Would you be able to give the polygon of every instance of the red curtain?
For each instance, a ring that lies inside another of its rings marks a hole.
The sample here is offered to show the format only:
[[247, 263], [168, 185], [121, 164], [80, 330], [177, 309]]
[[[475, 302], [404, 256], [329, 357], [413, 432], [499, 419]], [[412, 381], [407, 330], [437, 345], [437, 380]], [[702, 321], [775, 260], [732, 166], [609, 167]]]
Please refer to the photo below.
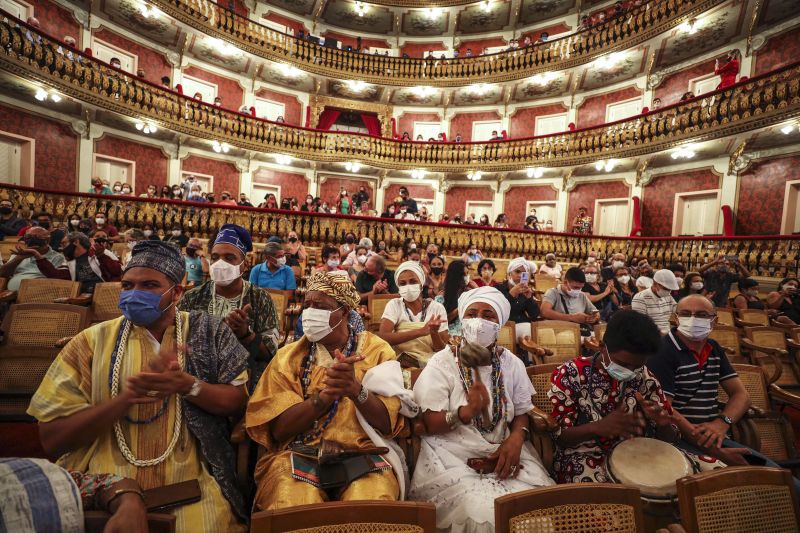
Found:
[[392, 137], [396, 139], [398, 138], [396, 120], [393, 116], [391, 119], [392, 133]]
[[324, 109], [319, 118], [317, 129], [322, 130], [329, 130], [340, 116], [341, 112], [334, 109], [329, 109]]
[[632, 197], [633, 205], [633, 215], [632, 228], [630, 236], [639, 236], [641, 233], [641, 204], [640, 199], [637, 195]]
[[380, 122], [377, 117], [377, 116], [373, 114], [361, 113], [360, 116], [362, 120], [368, 131], [369, 135], [377, 137], [381, 137], [381, 129]]
[[734, 228], [733, 213], [731, 207], [728, 205], [723, 205], [721, 208], [723, 216], [723, 236], [727, 237], [735, 235]]
[[307, 106], [306, 109], [305, 126], [306, 128], [310, 128], [310, 122], [311, 110], [310, 106]]

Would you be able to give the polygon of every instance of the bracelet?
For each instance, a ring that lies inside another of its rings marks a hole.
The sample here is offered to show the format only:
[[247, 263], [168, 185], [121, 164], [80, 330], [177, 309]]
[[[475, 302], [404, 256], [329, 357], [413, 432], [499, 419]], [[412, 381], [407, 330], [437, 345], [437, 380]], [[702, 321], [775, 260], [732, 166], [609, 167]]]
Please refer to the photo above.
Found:
[[112, 502], [118, 497], [124, 494], [129, 493], [136, 493], [144, 502], [144, 495], [142, 491], [138, 489], [134, 488], [121, 488], [115, 490], [109, 499], [105, 503], [106, 510], [110, 512], [109, 509]]
[[455, 410], [447, 411], [445, 415], [445, 421], [448, 426], [451, 430], [463, 424], [458, 413], [458, 409]]

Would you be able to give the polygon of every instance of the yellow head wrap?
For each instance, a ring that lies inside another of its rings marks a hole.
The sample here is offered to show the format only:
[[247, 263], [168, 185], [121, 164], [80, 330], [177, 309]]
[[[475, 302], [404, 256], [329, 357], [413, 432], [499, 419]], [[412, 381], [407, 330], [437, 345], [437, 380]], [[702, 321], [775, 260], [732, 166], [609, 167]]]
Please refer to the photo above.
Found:
[[346, 306], [351, 309], [356, 309], [360, 302], [361, 298], [353, 283], [344, 271], [339, 271], [342, 273], [335, 272], [317, 272], [310, 277], [307, 282], [307, 291], [320, 291], [332, 297], [339, 303]]

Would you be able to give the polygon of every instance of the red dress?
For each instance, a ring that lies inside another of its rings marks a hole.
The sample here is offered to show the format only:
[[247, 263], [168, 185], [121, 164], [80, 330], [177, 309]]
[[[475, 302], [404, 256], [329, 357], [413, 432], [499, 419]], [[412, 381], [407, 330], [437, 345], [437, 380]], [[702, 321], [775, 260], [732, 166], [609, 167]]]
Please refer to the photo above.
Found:
[[724, 89], [733, 85], [736, 83], [736, 78], [739, 72], [740, 65], [738, 59], [734, 59], [729, 62], [721, 66], [715, 70], [715, 74], [721, 76], [721, 81], [716, 90]]

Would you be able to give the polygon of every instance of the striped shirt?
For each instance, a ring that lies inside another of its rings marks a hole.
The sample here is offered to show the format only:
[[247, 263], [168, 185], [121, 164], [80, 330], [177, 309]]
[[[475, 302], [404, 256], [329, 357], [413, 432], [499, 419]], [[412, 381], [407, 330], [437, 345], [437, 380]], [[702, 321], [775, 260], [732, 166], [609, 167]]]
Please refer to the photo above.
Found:
[[696, 356], [680, 339], [673, 329], [663, 340], [660, 352], [648, 360], [647, 366], [660, 382], [664, 392], [672, 401], [673, 407], [691, 423], [696, 424], [711, 421], [719, 415], [719, 409], [717, 400], [719, 383], [737, 376], [721, 347], [712, 338], [705, 341], [712, 347], [704, 365], [700, 365]]
[[664, 297], [659, 297], [649, 288], [638, 293], [633, 297], [631, 305], [633, 310], [650, 317], [655, 323], [663, 336], [669, 332], [670, 326], [669, 319], [676, 306], [676, 302], [671, 295]]

